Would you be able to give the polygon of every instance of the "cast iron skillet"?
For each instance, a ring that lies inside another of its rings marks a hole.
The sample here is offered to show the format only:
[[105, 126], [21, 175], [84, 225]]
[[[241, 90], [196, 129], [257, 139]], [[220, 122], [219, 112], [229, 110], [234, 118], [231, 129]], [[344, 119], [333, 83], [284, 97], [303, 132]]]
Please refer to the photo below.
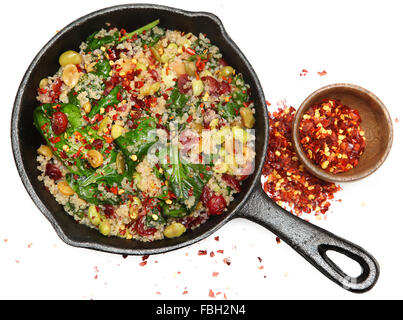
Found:
[[[299, 253], [315, 267], [330, 279], [346, 289], [355, 292], [364, 292], [372, 288], [378, 279], [379, 267], [375, 259], [363, 249], [329, 232], [311, 224], [293, 215], [279, 207], [266, 196], [261, 187], [260, 179], [268, 141], [269, 124], [263, 91], [255, 72], [248, 61], [226, 32], [220, 20], [213, 14], [202, 12], [190, 12], [158, 5], [130, 4], [103, 9], [85, 16], [67, 26], [45, 45], [32, 62], [27, 71], [18, 90], [12, 115], [11, 134], [14, 157], [21, 178], [29, 194], [40, 210], [50, 222], [61, 239], [69, 245], [120, 254], [141, 255], [162, 253], [188, 246], [209, 236], [233, 218], [244, 218], [257, 222], [277, 235]], [[256, 164], [254, 173], [244, 183], [243, 190], [230, 205], [226, 214], [212, 217], [204, 224], [195, 230], [186, 232], [182, 237], [146, 243], [112, 237], [104, 237], [97, 231], [76, 223], [63, 209], [37, 179], [38, 172], [36, 168], [36, 150], [43, 141], [33, 125], [33, 110], [38, 104], [35, 98], [37, 85], [42, 78], [57, 71], [59, 54], [67, 50], [77, 48], [88, 35], [105, 26], [106, 21], [117, 27], [133, 30], [157, 18], [161, 20], [160, 25], [168, 28], [189, 31], [196, 34], [205, 33], [222, 51], [225, 58], [237, 71], [242, 73], [247, 83], [251, 84], [251, 94], [256, 106]], [[329, 249], [343, 254], [358, 262], [362, 268], [361, 275], [353, 278], [345, 274], [326, 254]]]

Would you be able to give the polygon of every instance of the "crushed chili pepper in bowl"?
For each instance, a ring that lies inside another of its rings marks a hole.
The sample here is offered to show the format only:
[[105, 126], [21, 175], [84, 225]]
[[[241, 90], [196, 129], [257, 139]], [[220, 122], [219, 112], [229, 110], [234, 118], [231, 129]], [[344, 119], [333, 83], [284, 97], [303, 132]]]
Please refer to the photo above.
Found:
[[391, 149], [393, 138], [393, 127], [391, 118], [384, 104], [373, 93], [359, 86], [350, 84], [332, 84], [319, 89], [308, 96], [297, 111], [293, 125], [292, 137], [295, 150], [301, 161], [311, 173], [322, 180], [330, 182], [347, 182], [361, 179], [375, 172], [385, 161]]

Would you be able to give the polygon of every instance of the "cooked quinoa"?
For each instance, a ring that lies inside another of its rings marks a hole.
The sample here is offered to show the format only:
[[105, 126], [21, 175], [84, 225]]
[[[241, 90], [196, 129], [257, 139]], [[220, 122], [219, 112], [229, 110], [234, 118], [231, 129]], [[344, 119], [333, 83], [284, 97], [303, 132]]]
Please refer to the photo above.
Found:
[[44, 79], [39, 84], [37, 100], [41, 104], [34, 110], [34, 123], [46, 142], [38, 148], [38, 178], [53, 196], [76, 221], [98, 230], [104, 235], [146, 241], [177, 237], [205, 222], [212, 215], [224, 214], [237, 192], [241, 191], [242, 181], [252, 173], [255, 155], [253, 145], [254, 106], [249, 97], [249, 88], [240, 74], [225, 62], [219, 49], [203, 34], [196, 35], [158, 27], [158, 20], [131, 33], [112, 27], [95, 32], [82, 43], [77, 51], [68, 50], [59, 57], [60, 68], [55, 74]]

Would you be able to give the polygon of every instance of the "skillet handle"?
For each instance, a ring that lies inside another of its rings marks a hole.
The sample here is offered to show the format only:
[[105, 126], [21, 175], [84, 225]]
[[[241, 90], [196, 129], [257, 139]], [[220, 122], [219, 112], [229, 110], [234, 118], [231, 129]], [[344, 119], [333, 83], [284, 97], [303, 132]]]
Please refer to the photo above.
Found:
[[[235, 217], [245, 218], [258, 223], [271, 231], [290, 246], [327, 277], [350, 292], [361, 293], [368, 291], [374, 286], [378, 279], [379, 275], [379, 266], [376, 260], [370, 254], [360, 247], [302, 219], [281, 208], [267, 196], [259, 184], [253, 191], [250, 197], [245, 205]], [[355, 261], [361, 266], [361, 274], [357, 277], [350, 277], [345, 273], [325, 254], [330, 250], [341, 253]]]

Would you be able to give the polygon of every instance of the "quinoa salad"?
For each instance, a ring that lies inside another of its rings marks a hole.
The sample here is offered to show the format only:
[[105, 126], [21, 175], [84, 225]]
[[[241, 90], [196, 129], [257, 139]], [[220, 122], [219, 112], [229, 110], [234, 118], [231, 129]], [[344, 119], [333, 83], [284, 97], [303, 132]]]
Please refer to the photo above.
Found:
[[242, 183], [254, 170], [254, 106], [250, 98], [250, 91], [241, 74], [228, 65], [219, 50], [206, 36], [161, 28], [156, 20], [130, 33], [107, 24], [105, 28], [89, 35], [76, 51], [68, 50], [59, 56], [60, 67], [56, 74], [40, 80], [37, 98], [39, 104], [34, 111], [34, 124], [45, 140], [38, 150], [38, 178], [68, 214], [80, 223], [96, 229], [103, 235], [145, 241], [178, 237], [207, 221], [209, 217], [225, 213], [235, 194], [242, 191]]

